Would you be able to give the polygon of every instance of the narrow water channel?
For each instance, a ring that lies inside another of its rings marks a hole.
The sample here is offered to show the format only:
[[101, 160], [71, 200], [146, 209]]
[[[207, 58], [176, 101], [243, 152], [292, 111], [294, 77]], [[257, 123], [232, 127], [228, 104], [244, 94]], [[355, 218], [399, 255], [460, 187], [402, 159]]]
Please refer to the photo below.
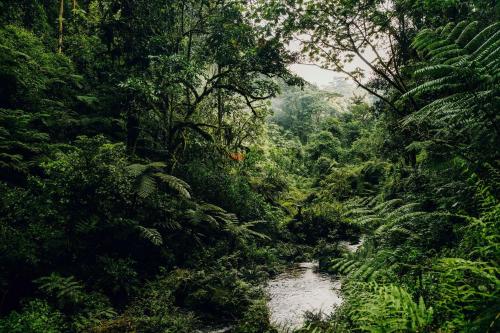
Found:
[[[282, 333], [288, 333], [303, 326], [306, 312], [321, 313], [325, 315], [331, 314], [335, 307], [343, 302], [340, 293], [340, 289], [341, 285], [340, 281], [325, 273], [318, 271], [318, 264], [314, 262], [304, 262], [295, 265], [289, 268], [269, 281], [265, 287], [267, 293], [269, 298], [268, 305], [270, 312], [270, 322]], [[362, 237], [356, 244], [345, 241], [340, 243], [350, 252], [356, 252], [365, 241]], [[231, 332], [232, 326], [226, 326], [217, 329], [213, 328], [199, 331], [199, 333], [226, 333]]]
[[286, 331], [299, 328], [304, 324], [304, 314], [307, 310], [315, 313], [320, 312], [327, 314], [331, 313], [335, 305], [339, 305], [342, 301], [339, 294], [340, 282], [331, 278], [331, 277], [318, 271], [318, 264], [310, 262], [305, 262], [297, 265], [287, 270], [270, 281], [266, 287], [269, 299], [268, 305], [270, 310], [271, 321], [279, 330]]

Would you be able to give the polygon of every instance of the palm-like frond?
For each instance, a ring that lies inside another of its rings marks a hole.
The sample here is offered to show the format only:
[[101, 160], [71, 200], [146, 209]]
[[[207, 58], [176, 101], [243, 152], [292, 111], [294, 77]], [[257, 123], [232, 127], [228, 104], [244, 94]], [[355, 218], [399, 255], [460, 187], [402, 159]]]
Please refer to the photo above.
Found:
[[219, 228], [235, 237], [244, 239], [257, 238], [264, 240], [269, 240], [270, 237], [262, 233], [252, 230], [255, 226], [261, 223], [265, 223], [267, 221], [257, 220], [255, 221], [241, 222], [235, 214], [226, 211], [220, 207], [212, 204], [204, 203], [197, 205], [196, 209], [189, 210], [187, 213], [188, 220], [194, 225], [206, 224], [213, 228]]
[[140, 232], [142, 237], [148, 240], [153, 244], [157, 246], [158, 246], [163, 244], [163, 239], [160, 233], [157, 229], [144, 227], [142, 226], [137, 226], [137, 228]]
[[[423, 103], [423, 107], [405, 118], [402, 123], [406, 126], [427, 126], [432, 140], [454, 144], [462, 143], [462, 148], [475, 143], [482, 146], [498, 144], [499, 126], [497, 113], [499, 108], [500, 82], [500, 23], [493, 24], [481, 30], [477, 22], [461, 22], [454, 25], [449, 25], [442, 29], [421, 31], [414, 40], [412, 45], [424, 59], [422, 66], [413, 72], [417, 84], [401, 98], [415, 97], [419, 103]], [[480, 150], [469, 147], [469, 151]]]
[[39, 285], [39, 289], [43, 292], [47, 294], [56, 298], [61, 301], [65, 301], [76, 302], [80, 300], [84, 297], [84, 289], [83, 285], [72, 276], [64, 277], [56, 273], [52, 273], [51, 275], [40, 278], [34, 281]]
[[189, 192], [190, 186], [184, 181], [174, 176], [170, 175], [161, 172], [157, 172], [152, 175], [159, 181], [168, 186], [169, 188], [173, 189], [182, 196], [189, 199], [191, 197]]
[[227, 224], [225, 229], [232, 234], [240, 237], [247, 238], [255, 237], [264, 240], [268, 240], [272, 239], [267, 235], [251, 229], [255, 226], [260, 223], [265, 223], [265, 221], [249, 221], [251, 222], [240, 223], [242, 224], [231, 223]]
[[157, 185], [154, 179], [154, 178], [147, 174], [144, 174], [140, 176], [138, 180], [137, 193], [141, 198], [146, 198], [156, 191], [157, 189]]
[[142, 198], [146, 198], [161, 188], [160, 184], [176, 192], [181, 196], [188, 199], [191, 198], [190, 191], [190, 186], [184, 181], [174, 176], [165, 173], [166, 164], [162, 162], [152, 162], [147, 164], [132, 164], [127, 167], [127, 171], [131, 177], [135, 178], [136, 182], [136, 190], [138, 195]]

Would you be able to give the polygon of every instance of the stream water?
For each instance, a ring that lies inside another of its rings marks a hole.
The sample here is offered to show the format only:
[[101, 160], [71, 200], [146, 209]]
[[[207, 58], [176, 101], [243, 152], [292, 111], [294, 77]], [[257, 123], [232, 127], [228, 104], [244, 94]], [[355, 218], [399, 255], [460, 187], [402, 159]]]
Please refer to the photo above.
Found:
[[302, 326], [304, 322], [304, 315], [305, 311], [320, 312], [327, 314], [331, 313], [335, 305], [339, 305], [342, 301], [339, 295], [340, 282], [332, 279], [329, 275], [318, 272], [316, 263], [308, 262], [304, 262], [290, 268], [270, 281], [266, 288], [269, 298], [268, 306], [270, 310], [271, 318], [271, 322], [278, 328], [285, 332]]
[[[307, 262], [295, 265], [273, 279], [267, 284], [266, 289], [269, 296], [268, 306], [270, 310], [271, 322], [284, 333], [302, 327], [305, 319], [304, 314], [306, 312], [320, 313], [327, 315], [333, 311], [335, 306], [341, 304], [340, 290], [341, 284], [339, 280], [334, 279], [329, 275], [319, 272], [317, 263]], [[356, 252], [363, 243], [363, 238], [358, 242], [354, 244], [346, 241], [340, 243], [351, 252]]]
[[[318, 264], [314, 262], [303, 262], [295, 265], [289, 268], [269, 281], [265, 288], [269, 298], [268, 305], [270, 312], [270, 317], [271, 323], [282, 333], [290, 332], [303, 326], [306, 312], [320, 313], [327, 315], [333, 311], [336, 305], [340, 305], [342, 302], [340, 295], [340, 290], [341, 284], [339, 280], [334, 279], [329, 275], [318, 271]], [[362, 238], [358, 243], [354, 244], [347, 242], [341, 242], [350, 252], [356, 252], [363, 242]], [[217, 329], [213, 328], [202, 332], [215, 333], [226, 333], [231, 331], [231, 325]]]

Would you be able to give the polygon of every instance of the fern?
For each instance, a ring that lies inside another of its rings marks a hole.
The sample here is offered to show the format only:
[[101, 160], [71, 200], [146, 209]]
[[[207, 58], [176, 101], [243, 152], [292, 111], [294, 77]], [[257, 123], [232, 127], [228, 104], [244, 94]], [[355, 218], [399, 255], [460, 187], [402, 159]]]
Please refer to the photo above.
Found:
[[148, 240], [153, 244], [157, 246], [162, 245], [163, 243], [163, 239], [161, 235], [157, 229], [152, 228], [148, 228], [141, 226], [137, 226], [137, 227], [141, 234], [143, 238], [147, 239]]
[[165, 184], [170, 188], [175, 190], [176, 191], [182, 196], [186, 198], [191, 198], [190, 193], [189, 191], [190, 187], [187, 183], [180, 179], [171, 175], [169, 175], [164, 173], [158, 172], [153, 174], [155, 178]]
[[240, 223], [242, 224], [231, 223], [227, 224], [225, 229], [237, 237], [247, 238], [251, 238], [255, 237], [264, 240], [270, 240], [271, 238], [267, 235], [258, 232], [252, 229], [255, 225], [266, 221], [249, 221], [251, 222]]
[[429, 274], [440, 285], [433, 290], [436, 294], [436, 307], [442, 314], [446, 314], [454, 317], [462, 317], [461, 311], [466, 311], [474, 326], [483, 328], [483, 331], [493, 331], [492, 328], [498, 319], [498, 311], [500, 295], [500, 271], [498, 267], [495, 263], [476, 261], [458, 258], [443, 258], [433, 267], [435, 271]]
[[68, 302], [72, 303], [76, 303], [80, 301], [84, 298], [84, 290], [83, 285], [72, 276], [64, 277], [56, 273], [52, 273], [51, 275], [34, 280], [39, 286], [40, 290], [48, 295], [55, 297], [58, 301], [64, 303]]
[[90, 232], [95, 231], [99, 221], [97, 217], [93, 216], [86, 216], [77, 221], [75, 225], [75, 229], [78, 233], [83, 234], [92, 233]]
[[355, 319], [359, 321], [359, 325], [363, 330], [376, 333], [397, 332], [420, 332], [429, 328], [433, 317], [433, 309], [426, 306], [422, 296], [416, 302], [411, 295], [403, 288], [395, 285], [379, 286], [376, 284], [371, 284], [367, 288], [373, 290], [362, 297], [359, 306], [355, 313]]
[[155, 181], [151, 176], [147, 174], [142, 174], [139, 178], [137, 189], [137, 193], [140, 197], [144, 199], [148, 197], [153, 193], [157, 191], [157, 185]]
[[[419, 110], [406, 117], [403, 121], [403, 126], [428, 126], [426, 142], [438, 145], [448, 142], [455, 145], [455, 149], [468, 149], [463, 154], [476, 154], [479, 161], [493, 159], [496, 153], [493, 149], [485, 153], [484, 144], [494, 145], [497, 143], [500, 127], [497, 116], [500, 79], [500, 24], [496, 23], [480, 30], [477, 22], [461, 22], [439, 30], [423, 30], [417, 36], [411, 45], [424, 57], [424, 62], [413, 74], [418, 83], [400, 98], [415, 97], [423, 105]], [[465, 140], [469, 145], [456, 144]]]
[[80, 313], [76, 315], [74, 320], [73, 325], [78, 332], [98, 332], [100, 331], [92, 328], [100, 326], [104, 322], [111, 319], [116, 318], [118, 314], [112, 307], [106, 307], [102, 309], [98, 309], [85, 313]]
[[187, 212], [187, 216], [192, 225], [196, 225], [205, 224], [213, 228], [219, 228], [230, 234], [235, 238], [244, 239], [258, 238], [264, 240], [270, 240], [270, 237], [262, 233], [252, 230], [255, 226], [262, 223], [266, 223], [266, 221], [260, 220], [244, 222], [239, 221], [239, 220], [235, 214], [229, 213], [220, 207], [212, 204], [203, 203], [197, 205], [196, 209], [192, 209]]
[[191, 198], [190, 191], [190, 186], [184, 181], [174, 176], [167, 174], [163, 171], [166, 167], [166, 164], [162, 162], [153, 162], [146, 164], [132, 164], [127, 167], [128, 172], [131, 177], [135, 178], [136, 188], [137, 194], [142, 198], [146, 198], [160, 189], [162, 184], [163, 185], [179, 194], [182, 197], [189, 199]]

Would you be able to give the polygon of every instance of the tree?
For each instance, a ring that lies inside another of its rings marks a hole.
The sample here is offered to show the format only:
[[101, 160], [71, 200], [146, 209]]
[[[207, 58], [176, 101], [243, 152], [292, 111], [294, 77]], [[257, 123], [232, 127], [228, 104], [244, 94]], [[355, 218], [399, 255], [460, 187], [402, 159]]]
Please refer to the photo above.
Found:
[[341, 95], [334, 92], [327, 92], [319, 89], [313, 86], [307, 86], [302, 88], [296, 87], [285, 87], [281, 97], [275, 100], [274, 111], [272, 120], [299, 138], [302, 143], [306, 143], [309, 135], [316, 130], [320, 128], [322, 123], [331, 116], [337, 115], [340, 110], [334, 106], [333, 101]]
[[[221, 103], [232, 98], [241, 99], [244, 105], [258, 118], [263, 116], [257, 113], [262, 102], [276, 95], [279, 89], [272, 79], [282, 78], [291, 83], [298, 80], [287, 71], [285, 64], [290, 61], [281, 45], [275, 39], [264, 39], [250, 24], [243, 12], [243, 7], [233, 0], [223, 2], [205, 2], [181, 5], [182, 10], [195, 11], [196, 15], [186, 16], [177, 16], [173, 26], [182, 30], [171, 38], [175, 39], [169, 43], [176, 45], [176, 49], [165, 52], [161, 55], [150, 54], [146, 75], [128, 78], [122, 86], [135, 96], [131, 106], [141, 109], [145, 108], [150, 110], [148, 115], [142, 114], [143, 118], [155, 119], [156, 129], [145, 129], [149, 125], [141, 126], [137, 109], [129, 114], [129, 148], [133, 151], [140, 132], [145, 130], [147, 137], [141, 138], [150, 141], [160, 136], [159, 147], [149, 147], [155, 150], [165, 150], [174, 155], [185, 140], [186, 130], [192, 130], [208, 138], [213, 134], [221, 138], [224, 115], [234, 112]], [[210, 123], [202, 122], [199, 118], [209, 118], [212, 112], [217, 112], [216, 121]]]

